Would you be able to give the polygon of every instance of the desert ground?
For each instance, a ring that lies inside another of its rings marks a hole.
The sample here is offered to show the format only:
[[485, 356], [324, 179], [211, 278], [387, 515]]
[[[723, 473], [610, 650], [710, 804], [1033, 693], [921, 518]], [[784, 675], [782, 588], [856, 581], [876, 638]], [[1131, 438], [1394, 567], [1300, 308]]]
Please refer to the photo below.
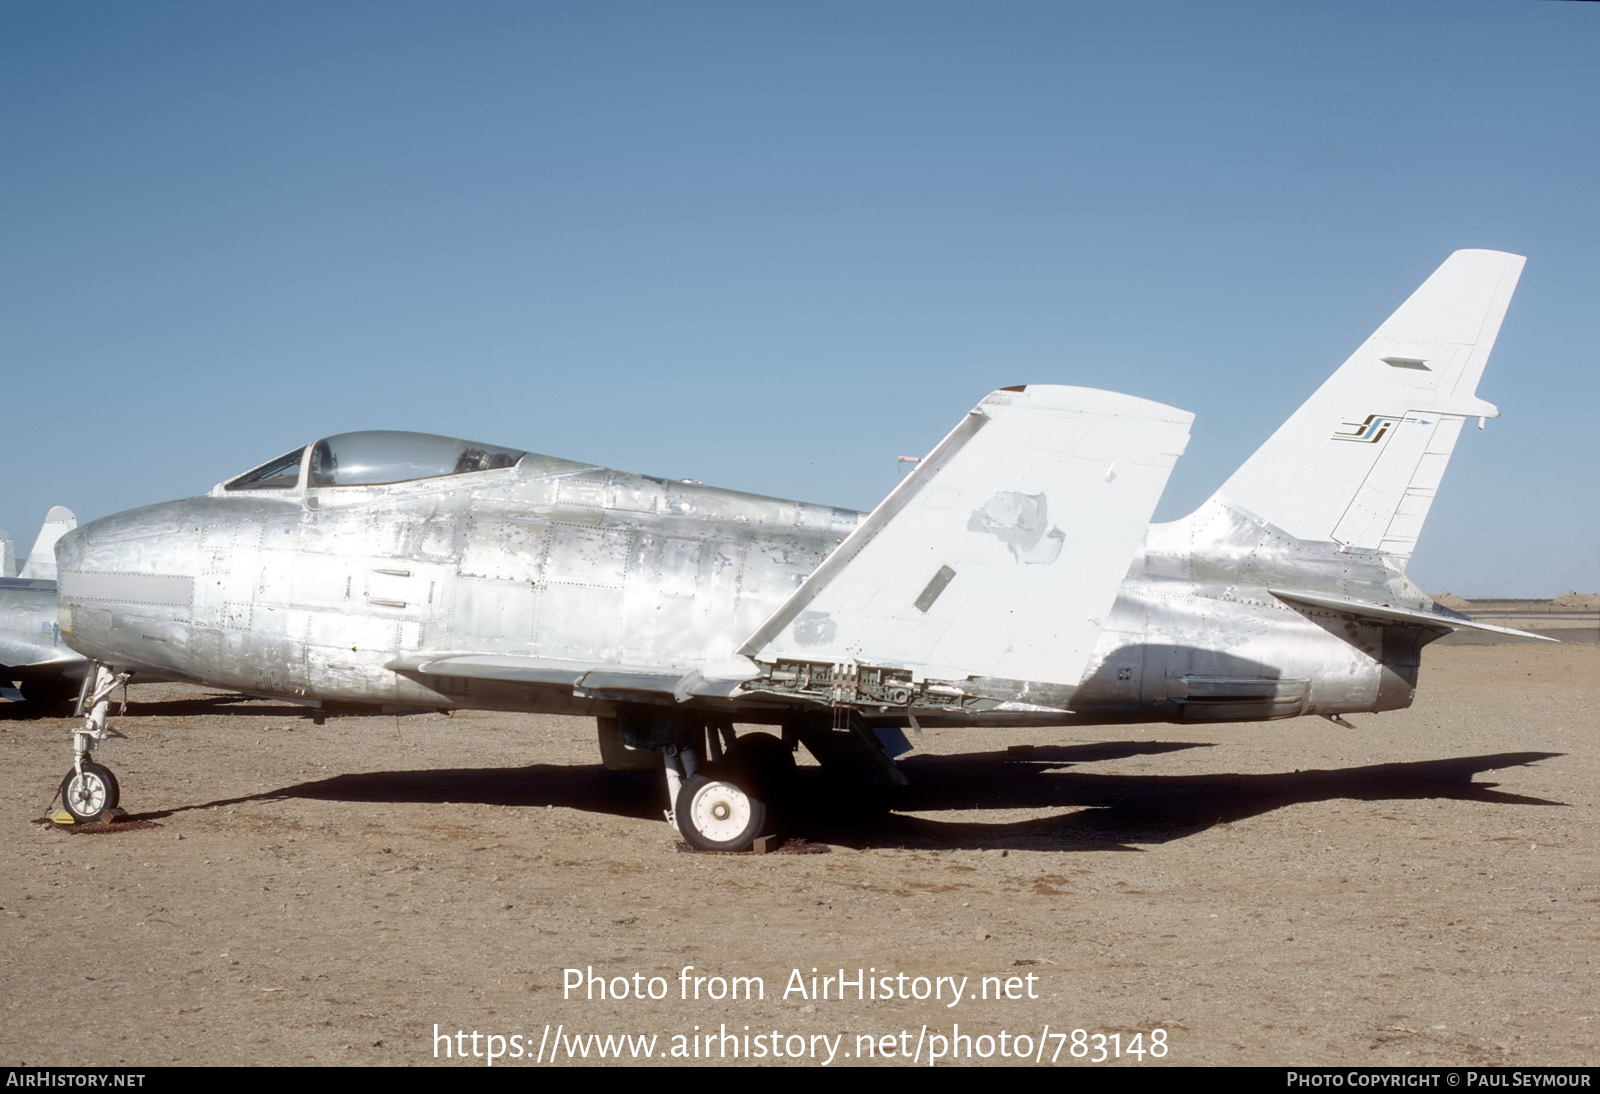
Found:
[[801, 774], [817, 800], [778, 854], [727, 856], [686, 853], [662, 819], [658, 779], [602, 771], [589, 721], [486, 713], [312, 720], [293, 706], [172, 685], [137, 688], [102, 759], [119, 775], [127, 818], [107, 827], [41, 825], [70, 757], [70, 720], [1, 711], [0, 1058], [6, 1065], [395, 1064], [500, 1065], [602, 1061], [590, 1035], [655, 1035], [648, 1059], [659, 1064], [926, 1062], [939, 1051], [956, 1062], [1110, 1064], [1595, 1065], [1600, 1034], [1600, 644], [1431, 645], [1414, 706], [1390, 714], [1252, 724], [925, 732], [903, 764], [915, 785], [893, 814], [874, 814], [829, 797], [811, 770]]

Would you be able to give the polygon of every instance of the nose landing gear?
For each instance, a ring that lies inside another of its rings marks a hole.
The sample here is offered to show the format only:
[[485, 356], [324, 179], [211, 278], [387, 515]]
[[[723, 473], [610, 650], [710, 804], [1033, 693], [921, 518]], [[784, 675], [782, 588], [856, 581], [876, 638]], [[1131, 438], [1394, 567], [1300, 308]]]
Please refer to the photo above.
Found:
[[108, 768], [88, 758], [105, 739], [125, 737], [106, 723], [111, 695], [118, 685], [126, 684], [128, 673], [114, 673], [106, 666], [96, 663], [84, 686], [80, 709], [86, 712], [83, 726], [73, 732], [74, 762], [62, 782], [59, 792], [66, 810], [75, 821], [81, 823], [95, 820], [119, 805], [120, 791], [116, 778]]

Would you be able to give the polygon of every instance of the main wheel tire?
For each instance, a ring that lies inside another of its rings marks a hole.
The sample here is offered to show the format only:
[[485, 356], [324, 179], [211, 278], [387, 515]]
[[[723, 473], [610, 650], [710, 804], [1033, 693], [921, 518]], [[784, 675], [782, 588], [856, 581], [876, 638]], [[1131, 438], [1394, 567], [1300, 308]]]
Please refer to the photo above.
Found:
[[116, 778], [107, 767], [87, 761], [82, 766], [81, 774], [77, 769], [68, 772], [61, 786], [61, 796], [65, 808], [79, 822], [93, 821], [106, 810], [116, 807], [120, 798], [120, 791]]
[[771, 794], [785, 793], [796, 777], [797, 766], [793, 751], [779, 738], [770, 733], [754, 732], [738, 737], [726, 753], [724, 765], [751, 778]]
[[756, 838], [763, 834], [767, 819], [767, 804], [759, 797], [747, 791], [721, 771], [709, 766], [694, 774], [682, 784], [675, 806], [675, 814], [679, 829], [688, 843], [699, 850], [719, 852], [738, 852], [748, 850]]
[[733, 772], [740, 786], [752, 789], [768, 806], [768, 822], [773, 834], [777, 834], [788, 824], [796, 802], [798, 771], [794, 752], [782, 739], [769, 733], [755, 732], [738, 737], [726, 754], [723, 767]]

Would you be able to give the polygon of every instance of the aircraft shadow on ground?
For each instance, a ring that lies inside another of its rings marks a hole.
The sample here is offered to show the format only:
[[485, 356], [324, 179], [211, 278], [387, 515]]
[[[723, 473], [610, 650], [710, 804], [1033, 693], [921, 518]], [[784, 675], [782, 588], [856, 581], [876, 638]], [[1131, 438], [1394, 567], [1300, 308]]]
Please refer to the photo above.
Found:
[[[1020, 849], [1066, 851], [1139, 850], [1138, 845], [1161, 844], [1293, 805], [1341, 799], [1372, 802], [1444, 799], [1499, 805], [1560, 806], [1564, 803], [1498, 790], [1498, 783], [1473, 781], [1482, 772], [1532, 764], [1562, 753], [1522, 752], [1270, 774], [1128, 775], [1075, 770], [1079, 765], [1212, 746], [1193, 742], [1109, 743], [1035, 748], [1023, 754], [996, 753], [910, 758], [900, 764], [914, 783], [892, 801], [893, 814], [865, 806], [863, 793], [839, 790], [814, 769], [804, 769], [790, 835], [860, 848], [895, 846], [940, 849]], [[296, 784], [258, 794], [130, 816], [148, 821], [191, 810], [287, 798], [344, 802], [478, 804], [528, 808], [552, 806], [640, 819], [660, 820], [666, 794], [659, 775], [609, 773], [597, 766], [532, 765], [512, 768], [371, 772]], [[999, 823], [938, 819], [939, 812], [1020, 809], [1055, 811], [1053, 815]]]
[[[1067, 850], [1135, 850], [1137, 844], [1160, 844], [1297, 804], [1336, 800], [1370, 802], [1445, 799], [1485, 803], [1554, 806], [1564, 803], [1500, 791], [1497, 783], [1473, 781], [1480, 772], [1528, 765], [1561, 753], [1523, 752], [1270, 774], [1124, 775], [1064, 770], [1062, 761], [1040, 756], [1054, 750], [1038, 749], [1028, 756], [920, 757], [902, 763], [913, 782], [895, 816], [885, 819], [909, 843], [943, 846]], [[946, 809], [1070, 809], [1056, 816], [1000, 824], [943, 821], [929, 815]], [[843, 830], [829, 837], [834, 842], [865, 847], [862, 834]]]

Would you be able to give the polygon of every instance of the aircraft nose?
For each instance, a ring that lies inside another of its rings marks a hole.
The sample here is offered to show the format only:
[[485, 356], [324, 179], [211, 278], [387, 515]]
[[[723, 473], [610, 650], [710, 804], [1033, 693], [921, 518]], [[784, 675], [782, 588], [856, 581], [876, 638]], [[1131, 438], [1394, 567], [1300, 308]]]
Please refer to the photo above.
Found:
[[87, 527], [79, 527], [63, 535], [56, 543], [55, 550], [58, 572], [63, 568], [80, 569], [83, 556], [88, 544]]
[[64, 535], [56, 544], [58, 571], [80, 573], [116, 573], [130, 575], [192, 573], [193, 568], [186, 556], [189, 538], [184, 517], [188, 503], [180, 501], [163, 503], [126, 511], [89, 522]]
[[74, 648], [92, 658], [114, 665], [163, 667], [183, 645], [183, 627], [191, 613], [195, 570], [194, 535], [185, 533], [184, 502], [172, 502], [132, 510], [87, 523], [62, 537], [56, 547], [59, 611], [62, 637]]

